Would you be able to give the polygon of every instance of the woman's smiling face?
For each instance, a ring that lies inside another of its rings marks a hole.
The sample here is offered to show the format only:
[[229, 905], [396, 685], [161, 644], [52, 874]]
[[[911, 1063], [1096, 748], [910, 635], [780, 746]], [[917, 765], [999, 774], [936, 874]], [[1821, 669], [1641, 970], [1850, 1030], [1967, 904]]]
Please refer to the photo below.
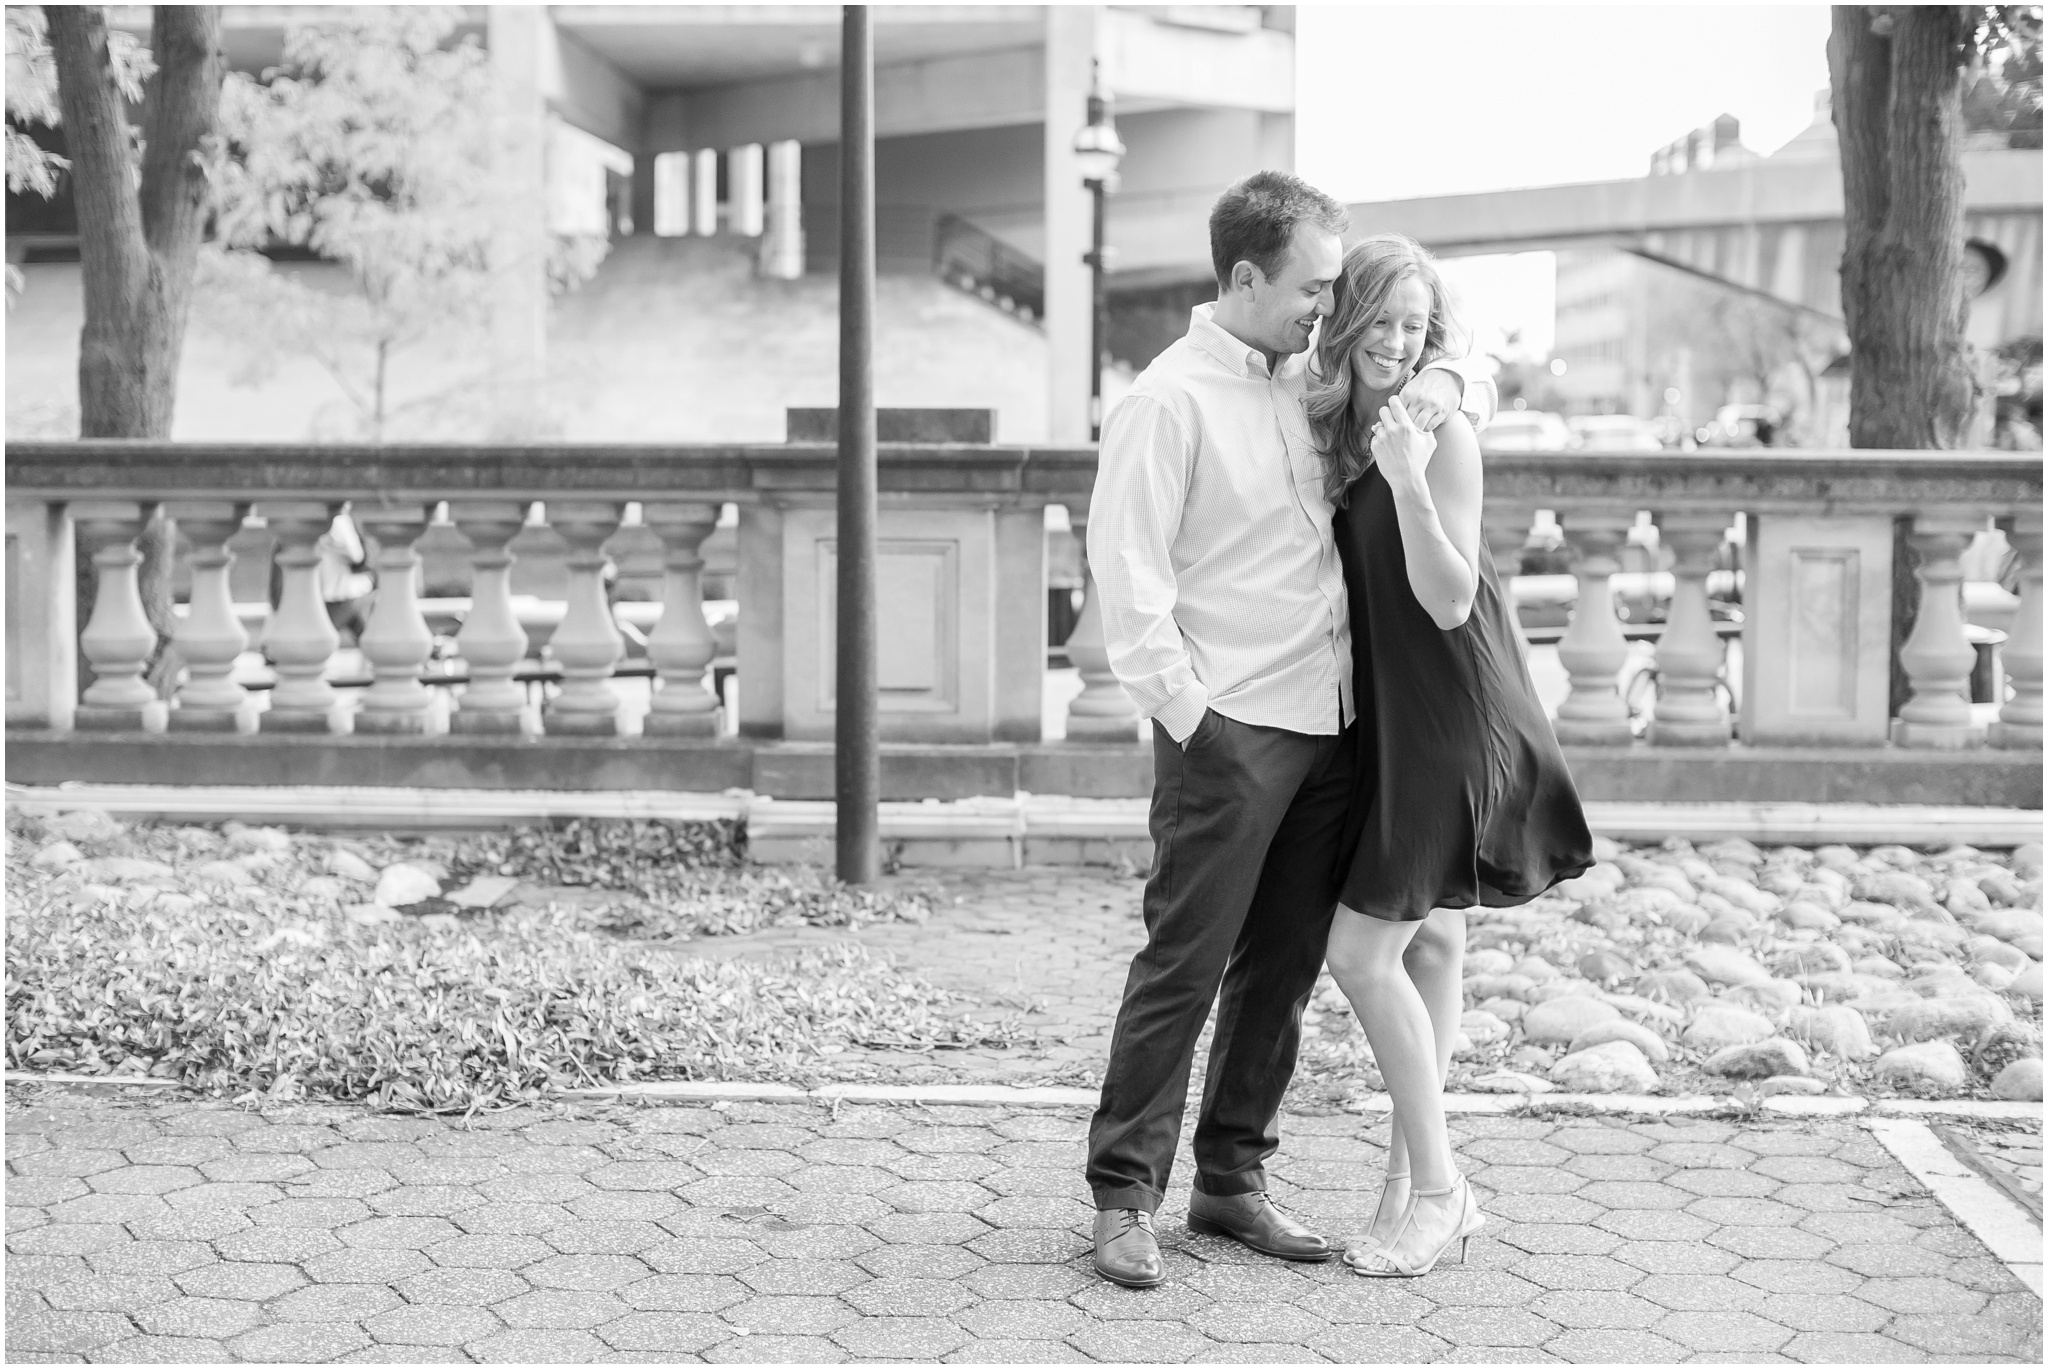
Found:
[[1412, 272], [1395, 283], [1377, 315], [1363, 332], [1351, 355], [1354, 383], [1376, 393], [1391, 390], [1403, 382], [1421, 356], [1430, 318], [1431, 292], [1419, 274]]

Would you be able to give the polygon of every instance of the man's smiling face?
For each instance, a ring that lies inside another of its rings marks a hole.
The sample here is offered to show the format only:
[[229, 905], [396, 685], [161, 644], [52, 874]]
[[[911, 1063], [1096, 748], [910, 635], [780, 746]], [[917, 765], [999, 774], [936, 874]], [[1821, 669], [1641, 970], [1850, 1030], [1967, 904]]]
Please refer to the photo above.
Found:
[[1331, 312], [1334, 303], [1332, 287], [1342, 268], [1342, 242], [1336, 233], [1305, 222], [1296, 225], [1289, 250], [1271, 278], [1264, 277], [1253, 265], [1248, 312], [1250, 329], [1255, 335], [1244, 339], [1247, 343], [1279, 355], [1301, 353], [1309, 348], [1317, 322]]

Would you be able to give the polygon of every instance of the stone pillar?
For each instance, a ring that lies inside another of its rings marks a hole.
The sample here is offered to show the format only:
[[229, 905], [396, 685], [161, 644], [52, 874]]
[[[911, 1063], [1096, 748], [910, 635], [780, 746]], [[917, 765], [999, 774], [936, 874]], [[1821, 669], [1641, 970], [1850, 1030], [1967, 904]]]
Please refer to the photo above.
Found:
[[1097, 53], [1098, 6], [1046, 6], [1044, 158], [1045, 222], [1044, 279], [1049, 441], [1058, 444], [1090, 440], [1090, 368], [1100, 360], [1092, 357], [1092, 273], [1083, 259], [1092, 246], [1092, 202], [1073, 150], [1074, 136], [1086, 122], [1093, 61]]
[[354, 720], [354, 731], [364, 734], [425, 734], [429, 729], [431, 697], [419, 674], [431, 654], [433, 637], [419, 608], [414, 581], [420, 559], [413, 546], [428, 526], [429, 506], [414, 504], [364, 508], [359, 502], [352, 515], [365, 534], [376, 539], [380, 547], [375, 559], [376, 588], [371, 612], [358, 644], [373, 669], [374, 681], [364, 694]]
[[75, 540], [73, 525], [64, 505], [35, 498], [8, 499], [6, 505], [7, 580], [10, 588], [6, 618], [7, 726], [62, 731], [73, 728], [78, 700]]
[[634, 236], [652, 236], [656, 229], [656, 153], [643, 151], [634, 153], [631, 175], [630, 208]]
[[326, 610], [318, 582], [318, 540], [331, 526], [338, 506], [325, 500], [260, 504], [259, 511], [277, 541], [276, 559], [282, 573], [279, 602], [264, 630], [262, 646], [278, 677], [268, 709], [259, 716], [258, 725], [262, 732], [327, 733], [337, 729], [339, 697], [324, 676], [340, 638]]
[[612, 670], [623, 654], [623, 639], [613, 620], [602, 577], [607, 558], [602, 546], [619, 528], [622, 506], [611, 501], [551, 501], [548, 521], [569, 545], [565, 616], [548, 644], [564, 675], [560, 693], [544, 707], [545, 728], [550, 734], [616, 736], [620, 700], [610, 684]]
[[1514, 579], [1520, 574], [1522, 553], [1527, 540], [1533, 511], [1526, 508], [1507, 506], [1487, 506], [1484, 512], [1483, 533], [1488, 553], [1491, 557], [1504, 605], [1517, 640], [1526, 660], [1529, 644], [1519, 614], [1513, 590]]
[[1722, 746], [1732, 739], [1730, 719], [1717, 684], [1724, 657], [1723, 645], [1712, 620], [1706, 590], [1706, 577], [1726, 532], [1727, 516], [1715, 513], [1673, 512], [1659, 518], [1661, 540], [1674, 551], [1674, 593], [1668, 619], [1654, 655], [1661, 685], [1649, 730], [1649, 740], [1656, 745]]
[[1951, 750], [1981, 745], [1984, 733], [1973, 726], [1969, 700], [1969, 681], [1976, 655], [1965, 634], [1961, 592], [1963, 575], [1959, 558], [1983, 523], [1982, 517], [1954, 512], [1915, 516], [1908, 540], [1920, 559], [1914, 573], [1920, 592], [1914, 627], [1897, 654], [1911, 691], [1893, 726], [1893, 741], [1903, 747]]
[[694, 173], [690, 205], [693, 231], [699, 236], [712, 237], [718, 233], [717, 152], [710, 148], [694, 153]]
[[763, 148], [760, 143], [749, 143], [728, 150], [728, 197], [731, 229], [737, 235], [756, 237], [762, 235], [765, 220], [764, 205], [765, 186]]
[[644, 728], [649, 736], [717, 737], [723, 731], [719, 700], [704, 686], [706, 673], [717, 648], [704, 616], [701, 587], [702, 545], [716, 528], [718, 505], [649, 503], [644, 510], [645, 524], [661, 538], [665, 573], [662, 614], [647, 641], [648, 656], [661, 675], [661, 687], [654, 692]]
[[1993, 745], [2007, 749], [2040, 749], [2043, 744], [2043, 561], [2043, 518], [2039, 508], [2020, 512], [2006, 536], [2020, 559], [2020, 600], [2002, 656], [2014, 693], [1989, 731]]
[[141, 557], [135, 543], [152, 511], [150, 505], [128, 501], [91, 501], [73, 505], [72, 511], [78, 544], [92, 559], [99, 579], [91, 617], [80, 638], [80, 647], [95, 676], [75, 711], [75, 726], [81, 730], [108, 731], [142, 730], [160, 720], [165, 708], [143, 676], [157, 641], [139, 596], [138, 573]]
[[1082, 547], [1085, 604], [1066, 645], [1068, 656], [1080, 673], [1084, 690], [1068, 705], [1067, 740], [1079, 742], [1136, 743], [1139, 739], [1139, 712], [1112, 672], [1103, 638], [1097, 590], [1086, 555], [1086, 507], [1068, 505], [1073, 534]]
[[767, 219], [760, 259], [760, 273], [770, 278], [792, 280], [800, 278], [805, 270], [805, 243], [802, 224], [801, 144], [794, 139], [770, 144], [767, 149]]
[[512, 675], [527, 655], [528, 639], [514, 612], [510, 596], [510, 573], [515, 558], [507, 546], [526, 524], [526, 505], [520, 501], [451, 501], [450, 518], [471, 544], [472, 589], [471, 607], [455, 640], [470, 679], [449, 722], [452, 733], [515, 736], [521, 733], [526, 696]]
[[173, 642], [186, 668], [186, 680], [177, 690], [176, 705], [167, 716], [168, 728], [174, 731], [241, 732], [250, 713], [247, 691], [231, 677], [236, 661], [250, 642], [236, 615], [229, 585], [229, 569], [235, 559], [225, 543], [240, 530], [248, 506], [225, 501], [176, 501], [166, 505], [166, 511], [190, 540], [192, 579], [187, 612], [176, 629]]
[[785, 678], [787, 654], [785, 632], [785, 542], [788, 531], [788, 512], [777, 503], [741, 503], [738, 508], [736, 596], [742, 608], [737, 625], [737, 708], [740, 735], [751, 739], [772, 740], [785, 737]]
[[1570, 693], [1559, 708], [1554, 727], [1561, 742], [1578, 744], [1627, 745], [1633, 741], [1626, 704], [1619, 692], [1618, 677], [1629, 652], [1614, 606], [1610, 578], [1618, 568], [1618, 552], [1634, 520], [1631, 512], [1620, 510], [1566, 511], [1561, 519], [1565, 535], [1579, 556], [1573, 568], [1579, 587], [1570, 623], [1557, 651], [1570, 676]]
[[994, 510], [994, 602], [993, 607], [994, 691], [992, 739], [999, 742], [1036, 743], [1043, 740], [1047, 637], [1047, 535], [1043, 505], [1000, 506]]
[[543, 6], [495, 4], [485, 7], [495, 109], [492, 229], [489, 249], [492, 278], [489, 306], [493, 371], [492, 439], [503, 441], [533, 438], [544, 422], [545, 331], [548, 302], [548, 199], [545, 169], [547, 130], [541, 68], [552, 22]]

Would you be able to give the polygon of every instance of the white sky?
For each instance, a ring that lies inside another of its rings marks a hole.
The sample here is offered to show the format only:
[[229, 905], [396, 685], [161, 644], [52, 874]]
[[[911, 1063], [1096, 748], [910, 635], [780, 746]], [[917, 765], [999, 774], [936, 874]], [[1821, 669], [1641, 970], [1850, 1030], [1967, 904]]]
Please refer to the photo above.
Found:
[[[1811, 122], [1814, 94], [1827, 83], [1828, 8], [1817, 4], [1434, 5], [1302, 5], [1297, 12], [1297, 169], [1305, 178], [1348, 203], [1642, 176], [1654, 151], [1725, 112], [1741, 120], [1743, 144], [1762, 154], [1773, 152]], [[1550, 346], [1555, 270], [1549, 253], [1445, 261], [1444, 271], [1482, 350], [1491, 347], [1501, 329], [1521, 327], [1526, 348], [1542, 353]], [[1373, 126], [1400, 130], [1390, 136], [1368, 132]]]

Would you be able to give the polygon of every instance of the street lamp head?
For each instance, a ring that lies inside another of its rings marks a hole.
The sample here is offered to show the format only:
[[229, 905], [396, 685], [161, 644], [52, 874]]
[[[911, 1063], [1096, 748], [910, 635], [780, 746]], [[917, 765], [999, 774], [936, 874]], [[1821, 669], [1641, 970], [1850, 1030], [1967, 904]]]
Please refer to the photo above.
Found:
[[1084, 183], [1101, 185], [1106, 191], [1115, 189], [1117, 168], [1126, 150], [1116, 131], [1113, 112], [1113, 98], [1102, 89], [1098, 61], [1093, 89], [1087, 99], [1087, 123], [1078, 131], [1073, 145]]

